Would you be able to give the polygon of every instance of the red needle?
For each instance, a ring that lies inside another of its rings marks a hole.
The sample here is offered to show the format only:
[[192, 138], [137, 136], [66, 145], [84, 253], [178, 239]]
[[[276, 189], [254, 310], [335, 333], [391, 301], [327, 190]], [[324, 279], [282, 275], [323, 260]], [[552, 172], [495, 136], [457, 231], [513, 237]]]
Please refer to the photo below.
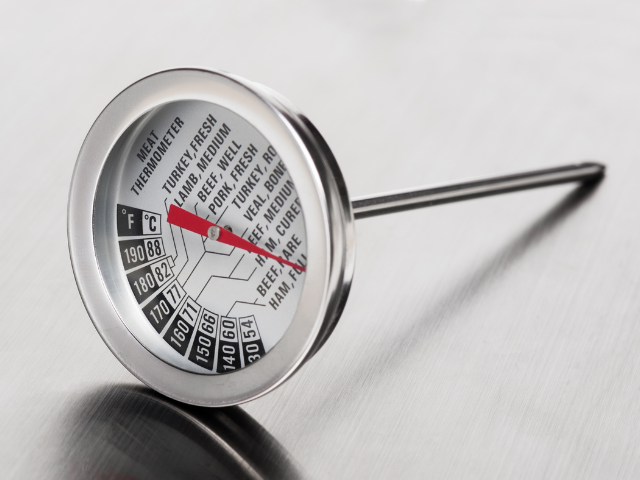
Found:
[[194, 214], [172, 204], [169, 209], [167, 221], [171, 224], [203, 236], [209, 238], [209, 228], [214, 227], [219, 228], [219, 236], [216, 241], [273, 259], [283, 264], [304, 272], [305, 268], [275, 255], [263, 249], [217, 225]]

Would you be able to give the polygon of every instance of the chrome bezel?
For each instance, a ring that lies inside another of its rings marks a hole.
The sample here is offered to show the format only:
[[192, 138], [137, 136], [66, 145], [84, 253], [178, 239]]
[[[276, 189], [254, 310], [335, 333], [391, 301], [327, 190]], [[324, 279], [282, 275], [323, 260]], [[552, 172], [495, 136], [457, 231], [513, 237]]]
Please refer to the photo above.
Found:
[[[195, 405], [224, 406], [246, 402], [268, 392], [283, 382], [312, 355], [327, 338], [340, 314], [349, 292], [354, 266], [354, 231], [351, 205], [341, 173], [327, 145], [311, 123], [278, 95], [259, 85], [229, 74], [201, 69], [174, 69], [153, 74], [135, 83], [123, 91], [104, 109], [91, 128], [79, 153], [71, 184], [68, 209], [68, 235], [70, 255], [77, 285], [88, 313], [103, 340], [123, 365], [145, 384], [174, 399]], [[97, 260], [94, 239], [94, 203], [100, 178], [110, 153], [121, 137], [138, 118], [160, 105], [180, 100], [200, 100], [220, 105], [233, 111], [255, 126], [276, 149], [286, 165], [300, 195], [307, 234], [308, 267], [303, 291], [297, 311], [286, 334], [264, 358], [244, 369], [226, 375], [203, 375], [182, 370], [164, 362], [147, 350], [127, 328], [113, 305]]]

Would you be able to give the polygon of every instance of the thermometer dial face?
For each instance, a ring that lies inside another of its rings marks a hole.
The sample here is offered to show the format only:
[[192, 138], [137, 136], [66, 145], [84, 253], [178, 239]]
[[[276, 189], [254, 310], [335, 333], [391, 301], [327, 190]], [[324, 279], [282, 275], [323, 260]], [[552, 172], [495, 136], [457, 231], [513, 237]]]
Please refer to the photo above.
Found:
[[168, 103], [148, 113], [131, 126], [111, 155], [98, 187], [99, 209], [104, 209], [105, 229], [96, 228], [94, 235], [107, 237], [95, 242], [97, 250], [103, 244], [110, 253], [96, 252], [102, 272], [121, 293], [122, 301], [136, 305], [136, 315], [122, 313], [124, 324], [148, 350], [164, 361], [183, 370], [208, 375], [230, 373], [257, 362], [274, 347], [287, 331], [296, 312], [305, 280], [304, 271], [244, 249], [225, 244], [168, 222], [168, 209], [177, 207], [207, 220], [284, 260], [306, 268], [307, 246], [304, 217], [300, 200], [286, 164], [266, 138], [238, 114], [213, 103], [192, 100]]
[[76, 282], [90, 318], [109, 349], [131, 373], [152, 388], [175, 399], [196, 405], [227, 406], [251, 400], [271, 391], [296, 372], [322, 346], [334, 328], [347, 299], [354, 267], [354, 232], [351, 205], [342, 175], [329, 147], [310, 121], [278, 94], [262, 86], [230, 74], [200, 69], [173, 69], [151, 75], [127, 87], [106, 106], [89, 131], [78, 156], [69, 194], [68, 221], [69, 250]]

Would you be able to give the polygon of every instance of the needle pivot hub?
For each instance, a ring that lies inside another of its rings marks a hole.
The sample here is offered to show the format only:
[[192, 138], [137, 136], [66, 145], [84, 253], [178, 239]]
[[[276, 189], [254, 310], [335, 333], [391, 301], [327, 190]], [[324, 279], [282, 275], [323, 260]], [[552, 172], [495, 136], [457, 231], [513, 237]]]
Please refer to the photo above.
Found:
[[215, 241], [219, 240], [220, 234], [220, 227], [218, 226], [210, 226], [207, 232], [207, 236], [210, 240]]

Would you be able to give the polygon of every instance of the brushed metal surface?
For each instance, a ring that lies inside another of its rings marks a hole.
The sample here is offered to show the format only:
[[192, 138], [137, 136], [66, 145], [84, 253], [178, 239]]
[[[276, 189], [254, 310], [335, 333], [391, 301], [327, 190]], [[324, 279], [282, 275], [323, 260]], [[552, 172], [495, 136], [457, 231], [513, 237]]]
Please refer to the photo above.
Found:
[[[71, 171], [83, 138], [104, 105], [130, 82], [159, 69], [198, 64], [223, 69], [263, 83], [291, 99], [312, 119], [334, 151], [353, 196], [592, 159], [608, 164], [607, 177], [594, 192], [560, 186], [358, 221], [358, 255], [352, 292], [340, 323], [323, 348], [285, 386], [241, 408], [252, 420], [247, 435], [276, 449], [279, 465], [291, 461], [292, 475], [321, 478], [633, 478], [640, 476], [640, 226], [638, 221], [640, 158], [640, 4], [634, 2], [547, 0], [526, 3], [496, 0], [429, 1], [421, 2], [204, 2], [4, 3], [0, 31], [3, 73], [0, 93], [2, 164], [0, 179], [0, 297], [2, 304], [0, 347], [0, 478], [66, 478], [72, 461], [90, 478], [92, 465], [111, 466], [114, 477], [121, 458], [145, 472], [157, 472], [147, 463], [160, 445], [169, 464], [179, 466], [187, 440], [169, 434], [175, 426], [154, 402], [144, 409], [154, 422], [146, 437], [137, 435], [146, 427], [129, 416], [101, 424], [113, 401], [135, 417], [141, 406], [128, 398], [139, 384], [112, 356], [89, 321], [73, 281], [65, 237], [65, 212]], [[214, 421], [204, 437], [216, 437]]]

